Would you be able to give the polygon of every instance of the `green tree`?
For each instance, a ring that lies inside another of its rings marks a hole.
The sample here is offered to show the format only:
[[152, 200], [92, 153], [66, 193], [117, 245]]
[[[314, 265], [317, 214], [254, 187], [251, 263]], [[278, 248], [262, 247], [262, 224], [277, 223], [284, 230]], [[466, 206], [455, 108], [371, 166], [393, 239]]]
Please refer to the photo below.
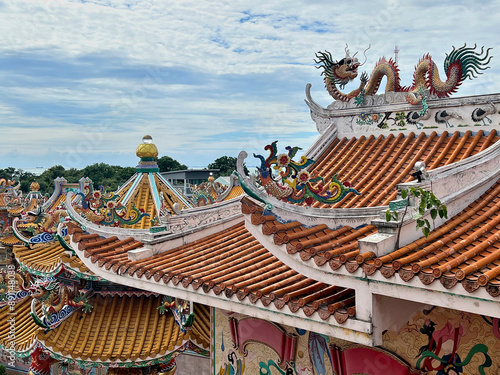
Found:
[[176, 160], [168, 156], [164, 156], [160, 158], [159, 158], [157, 162], [160, 172], [165, 172], [188, 169], [187, 165], [182, 164]]
[[60, 165], [56, 165], [51, 167], [46, 170], [39, 176], [32, 179], [35, 180], [39, 183], [40, 187], [40, 191], [44, 194], [52, 194], [54, 187], [54, 179], [61, 177], [65, 177], [66, 171], [64, 167]]
[[93, 182], [94, 188], [99, 188], [99, 186], [103, 186], [107, 191], [111, 191], [116, 190], [119, 184], [125, 182], [126, 179], [133, 175], [136, 169], [132, 168], [127, 171], [131, 172], [125, 177], [122, 171], [124, 167], [116, 166], [112, 166], [105, 163], [96, 163], [83, 168], [80, 172], [81, 177], [86, 177], [90, 178]]
[[[217, 178], [221, 176], [228, 176], [232, 174], [232, 172], [236, 170], [237, 161], [236, 157], [223, 156], [218, 158], [212, 163], [208, 164], [208, 169], [219, 169], [219, 172], [215, 172], [213, 177]], [[245, 173], [247, 174], [249, 173], [245, 165]]]

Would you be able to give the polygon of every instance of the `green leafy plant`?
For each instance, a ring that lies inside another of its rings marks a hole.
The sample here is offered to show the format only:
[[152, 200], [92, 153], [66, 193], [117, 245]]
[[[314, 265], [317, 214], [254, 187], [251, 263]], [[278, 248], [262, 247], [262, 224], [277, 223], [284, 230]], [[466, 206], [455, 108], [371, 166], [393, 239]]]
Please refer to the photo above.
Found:
[[6, 369], [4, 365], [2, 364], [0, 364], [0, 375], [5, 375], [6, 373]]
[[[413, 217], [416, 221], [416, 228], [421, 230], [423, 234], [427, 237], [429, 236], [431, 229], [430, 221], [424, 218], [423, 217], [426, 211], [430, 210], [431, 219], [434, 220], [439, 216], [441, 218], [447, 218], [447, 208], [432, 192], [419, 187], [409, 187], [411, 188], [401, 190], [401, 198], [409, 200], [411, 196], [419, 200], [419, 203], [417, 207], [417, 211]], [[390, 221], [393, 220], [398, 221], [398, 212], [388, 209], [386, 212], [386, 221]]]

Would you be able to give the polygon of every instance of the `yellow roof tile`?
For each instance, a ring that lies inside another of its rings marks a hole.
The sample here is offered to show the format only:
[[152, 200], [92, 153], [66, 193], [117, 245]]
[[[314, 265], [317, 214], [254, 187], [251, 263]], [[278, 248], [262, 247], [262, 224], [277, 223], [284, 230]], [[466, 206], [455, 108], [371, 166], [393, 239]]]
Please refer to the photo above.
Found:
[[204, 346], [208, 348], [209, 340], [209, 324], [205, 323], [210, 321], [208, 308], [196, 306], [195, 311], [195, 321], [198, 321], [192, 332], [183, 333], [170, 313], [160, 314], [157, 308], [161, 303], [161, 297], [152, 295], [130, 296], [109, 295], [105, 296], [97, 294], [92, 302], [93, 308], [91, 313], [75, 313], [66, 320], [55, 330], [40, 334], [40, 339], [42, 343], [53, 351], [67, 357], [78, 358], [87, 361], [131, 361], [135, 362], [165, 356], [177, 349], [191, 337]]
[[[17, 302], [14, 306], [14, 311], [11, 311], [7, 305], [0, 309], [0, 346], [3, 348], [10, 347], [11, 340], [9, 339], [10, 327], [9, 317], [12, 317], [7, 313], [15, 313], [14, 318], [15, 316], [15, 351], [19, 353], [28, 351], [30, 349], [37, 339], [37, 335], [40, 329], [40, 327], [35, 323], [30, 315], [31, 307], [31, 297], [27, 297], [22, 300]], [[41, 306], [39, 303], [37, 307], [37, 312], [41, 315]]]

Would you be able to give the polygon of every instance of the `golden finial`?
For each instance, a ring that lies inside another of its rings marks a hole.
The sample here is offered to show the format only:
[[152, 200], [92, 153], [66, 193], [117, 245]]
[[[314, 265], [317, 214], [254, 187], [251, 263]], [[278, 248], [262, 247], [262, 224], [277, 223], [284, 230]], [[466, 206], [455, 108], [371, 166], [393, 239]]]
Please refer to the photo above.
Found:
[[138, 146], [136, 151], [136, 155], [141, 158], [156, 158], [158, 155], [158, 150], [155, 144], [152, 143], [152, 137], [149, 135], [145, 135], [142, 140], [143, 143]]

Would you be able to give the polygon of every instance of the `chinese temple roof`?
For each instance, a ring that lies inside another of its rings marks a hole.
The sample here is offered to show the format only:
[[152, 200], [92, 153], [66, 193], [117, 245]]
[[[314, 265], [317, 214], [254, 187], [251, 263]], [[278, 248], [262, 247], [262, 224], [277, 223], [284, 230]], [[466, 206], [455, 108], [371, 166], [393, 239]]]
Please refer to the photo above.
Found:
[[217, 202], [228, 201], [244, 194], [244, 192], [238, 180], [233, 173], [229, 178], [228, 184], [224, 184], [215, 180], [213, 176], [209, 176], [208, 180], [199, 185], [192, 188], [193, 192], [193, 200], [197, 206], [206, 206]]
[[334, 139], [323, 153], [316, 158], [316, 162], [311, 168], [328, 181], [337, 172], [339, 181], [348, 182], [359, 191], [361, 195], [350, 194], [342, 201], [330, 206], [316, 201], [311, 207], [328, 208], [345, 208], [382, 206], [397, 198], [397, 184], [414, 180], [411, 175], [416, 162], [423, 161], [429, 170], [454, 163], [474, 155], [495, 143], [500, 137], [495, 129], [488, 132], [481, 130], [474, 134], [469, 129], [463, 133], [457, 131], [451, 132], [445, 131], [439, 134], [435, 131], [428, 133], [422, 132], [418, 134], [411, 132], [407, 135], [403, 133], [376, 136], [372, 135], [338, 139]]
[[37, 210], [37, 209], [41, 208], [44, 202], [44, 198], [40, 191], [40, 185], [35, 181], [30, 184], [30, 192], [22, 199], [22, 203], [20, 206], [12, 208], [8, 210], [9, 214], [13, 216], [18, 216], [24, 213]]
[[[210, 316], [208, 307], [197, 304], [193, 305], [196, 318], [192, 328], [184, 332], [179, 327], [171, 313], [161, 314], [157, 309], [162, 300], [158, 295], [129, 292], [130, 293], [100, 295], [96, 294], [92, 299], [93, 308], [91, 313], [75, 312], [57, 327], [49, 331], [44, 331], [38, 326], [30, 315], [32, 298], [28, 296], [15, 303], [13, 312], [5, 305], [0, 308], [0, 348], [7, 348], [12, 340], [8, 336], [10, 331], [9, 314], [15, 313], [15, 352], [19, 357], [29, 356], [38, 344], [49, 350], [59, 359], [72, 359], [81, 363], [99, 362], [120, 364], [132, 362], [136, 365], [141, 366], [177, 352], [198, 347], [205, 351], [209, 346]], [[42, 304], [36, 304], [36, 311], [40, 315]]]
[[[250, 216], [251, 225], [277, 246], [286, 246], [287, 254], [299, 254], [301, 260], [305, 262], [313, 260], [318, 267], [327, 264], [334, 270], [345, 264], [350, 260], [355, 259], [359, 254], [358, 240], [377, 232], [376, 225], [364, 224], [355, 228], [346, 225], [333, 230], [329, 228], [324, 224], [308, 227], [298, 221], [281, 223], [271, 214], [265, 215], [263, 208], [248, 199], [243, 199], [242, 204], [242, 212]], [[353, 271], [360, 266], [356, 263], [348, 263], [351, 268], [355, 267]]]
[[[15, 347], [15, 351], [19, 356], [24, 357], [29, 355], [36, 345], [38, 335], [40, 331], [40, 327], [36, 324], [30, 315], [32, 299], [27, 296], [20, 301], [16, 301], [13, 312], [8, 305], [0, 306], [0, 348], [5, 349], [10, 348], [9, 344], [14, 341]], [[14, 316], [15, 324], [15, 340], [11, 340], [9, 337], [10, 329], [10, 323], [8, 319]], [[37, 310], [40, 313], [41, 308], [39, 304]], [[16, 315], [8, 315], [12, 313]]]
[[[211, 178], [199, 194], [202, 203], [209, 201], [215, 205], [194, 208], [159, 174], [156, 162], [158, 151], [148, 135], [136, 151], [140, 160], [136, 174], [117, 191], [128, 216], [134, 208], [150, 215], [130, 225], [122, 224], [115, 231], [89, 225], [71, 212], [73, 222], [67, 222], [69, 245], [89, 270], [115, 283], [195, 301], [297, 327], [306, 322], [311, 330], [374, 346], [375, 331], [380, 328], [373, 321], [378, 295], [451, 308], [460, 300], [464, 311], [473, 311], [480, 299], [483, 310], [498, 311], [496, 297], [500, 296], [500, 226], [500, 160], [498, 94], [447, 99], [456, 88], [440, 93], [433, 87], [412, 87], [410, 92], [401, 89], [376, 96], [373, 92], [350, 96], [333, 89], [334, 82], [326, 81], [336, 101], [325, 109], [312, 101], [309, 85], [306, 92], [308, 106], [321, 136], [298, 162], [293, 159], [300, 147], [286, 147], [287, 152], [279, 154], [275, 141], [264, 148], [271, 154], [266, 158], [259, 154], [258, 185], [243, 173], [244, 151], [238, 158], [238, 175], [241, 185], [222, 192]], [[154, 344], [139, 316], [151, 319], [156, 297], [137, 297], [126, 304], [116, 296], [96, 296], [97, 306], [82, 324], [75, 314], [65, 321], [66, 333], [49, 332], [54, 351], [61, 354], [70, 347], [82, 358], [99, 361], [146, 359], [165, 350], [174, 350], [181, 343], [178, 335]], [[428, 189], [449, 206], [449, 220], [431, 217], [429, 212], [422, 213], [436, 226], [426, 238], [415, 227], [415, 201], [401, 199], [401, 191], [410, 187]], [[116, 322], [123, 319], [132, 328], [126, 342]], [[384, 220], [388, 206], [402, 214], [394, 220]], [[73, 330], [84, 331], [90, 340], [71, 337]], [[194, 323], [208, 326], [208, 318], [197, 319]], [[158, 316], [147, 327], [158, 327]], [[106, 332], [103, 339], [98, 338], [97, 330]], [[237, 199], [244, 190], [249, 196]]]
[[147, 229], [152, 226], [151, 220], [167, 214], [175, 214], [175, 211], [192, 207], [191, 203], [168, 182], [160, 175], [156, 159], [158, 151], [150, 136], [145, 136], [142, 143], [137, 148], [136, 155], [140, 157], [140, 161], [136, 169], [137, 173], [133, 176], [115, 192], [120, 196], [120, 203], [128, 207], [127, 215], [129, 215], [133, 207], [141, 208], [146, 215], [140, 221], [131, 225], [122, 224], [121, 227], [133, 229]]
[[11, 208], [10, 203], [9, 205], [10, 199], [10, 195], [9, 195], [5, 193], [0, 193], [0, 210], [7, 210]]
[[129, 261], [127, 251], [144, 245], [131, 238], [125, 242], [114, 239], [103, 239], [96, 235], [85, 234], [80, 228], [70, 222], [68, 231], [72, 236], [72, 243], [78, 247], [80, 254], [99, 267], [120, 275], [142, 278], [155, 282], [211, 293], [230, 299], [234, 296], [239, 300], [254, 304], [260, 301], [265, 307], [273, 303], [276, 309], [281, 310], [286, 306], [291, 313], [302, 310], [306, 317], [317, 312], [322, 320], [327, 320], [333, 315], [338, 323], [342, 323], [355, 314], [354, 301], [354, 291], [315, 281], [300, 274], [284, 264], [265, 249], [245, 228], [243, 224], [236, 225], [224, 231], [145, 259], [134, 261]]
[[13, 181], [4, 179], [0, 179], [0, 210], [8, 210], [13, 208], [19, 205], [17, 198], [21, 195], [19, 190], [20, 186], [20, 182], [19, 182]]
[[379, 258], [371, 257], [355, 260], [363, 265], [366, 272], [372, 274], [377, 268], [387, 278], [397, 273], [403, 282], [408, 282], [416, 275], [424, 285], [429, 285], [438, 280], [448, 289], [453, 287], [458, 283], [471, 293], [482, 287], [493, 297], [500, 296], [500, 235], [498, 231], [500, 220], [500, 179], [491, 188], [461, 212], [431, 232], [428, 237], [423, 237], [397, 250]]
[[[97, 293], [93, 300], [93, 308], [91, 313], [75, 313], [63, 322], [57, 329], [44, 333], [39, 333], [39, 339], [47, 349], [60, 356], [86, 362], [112, 362], [116, 363], [133, 362], [135, 365], [164, 357], [179, 349], [192, 337], [204, 348], [208, 348], [210, 342], [206, 340], [207, 332], [199, 336], [197, 330], [182, 332], [171, 314], [160, 314], [157, 308], [161, 303], [161, 298], [153, 295], [128, 296], [110, 295], [102, 296]], [[200, 308], [195, 306], [195, 314], [202, 316], [207, 313], [208, 309]], [[207, 317], [200, 318], [200, 324], [207, 321]], [[209, 326], [200, 325], [201, 329], [209, 329]]]
[[460, 213], [432, 231], [428, 237], [423, 237], [379, 258], [372, 252], [360, 252], [359, 240], [377, 232], [376, 225], [364, 225], [355, 229], [349, 226], [343, 226], [335, 230], [329, 229], [325, 224], [306, 228], [301, 222], [290, 222], [282, 225], [273, 215], [263, 215], [263, 208], [247, 200], [243, 202], [244, 209], [250, 217], [251, 223], [277, 246], [285, 245], [288, 255], [298, 254], [305, 263], [312, 262], [319, 268], [328, 267], [332, 272], [343, 268], [352, 274], [361, 268], [369, 276], [378, 271], [386, 278], [392, 277], [395, 273], [399, 275], [401, 282], [408, 282], [417, 275], [423, 285], [430, 285], [437, 279], [448, 289], [460, 283], [470, 294], [484, 286], [488, 293], [495, 297], [500, 295], [500, 237], [494, 230], [500, 220], [500, 180], [497, 183]]
[[23, 246], [15, 246], [13, 249], [14, 254], [21, 267], [32, 274], [44, 276], [54, 276], [63, 271], [67, 271], [73, 274], [77, 274], [80, 278], [89, 279], [99, 279], [99, 277], [95, 276], [81, 261], [75, 254], [68, 254], [69, 252], [63, 248], [59, 241], [53, 241], [45, 243], [32, 245], [31, 247]]

